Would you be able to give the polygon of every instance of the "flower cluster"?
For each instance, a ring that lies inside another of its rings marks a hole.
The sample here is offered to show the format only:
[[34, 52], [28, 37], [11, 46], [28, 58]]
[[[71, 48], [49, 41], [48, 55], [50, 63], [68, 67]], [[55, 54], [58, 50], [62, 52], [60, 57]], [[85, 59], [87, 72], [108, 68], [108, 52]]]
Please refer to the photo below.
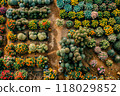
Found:
[[0, 80], [13, 80], [13, 72], [10, 72], [10, 70], [3, 70], [0, 75]]
[[99, 73], [100, 74], [104, 74], [105, 70], [105, 69], [102, 65], [101, 67], [97, 69]]
[[10, 31], [7, 36], [7, 39], [13, 42], [17, 41], [17, 35], [15, 34], [11, 31]]
[[90, 63], [91, 66], [94, 67], [97, 65], [97, 60], [92, 60]]
[[14, 20], [10, 20], [7, 22], [7, 26], [10, 31], [14, 31], [15, 29], [16, 21]]
[[0, 25], [0, 34], [3, 34], [5, 31], [5, 27], [2, 25]]
[[105, 35], [109, 35], [113, 33], [113, 28], [109, 25], [108, 25], [104, 27]]

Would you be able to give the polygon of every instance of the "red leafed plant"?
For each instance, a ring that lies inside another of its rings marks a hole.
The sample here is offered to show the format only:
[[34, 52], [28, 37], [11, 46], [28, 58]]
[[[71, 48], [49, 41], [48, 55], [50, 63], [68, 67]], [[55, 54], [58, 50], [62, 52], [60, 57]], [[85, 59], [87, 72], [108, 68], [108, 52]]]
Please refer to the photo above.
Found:
[[1, 25], [0, 26], [0, 34], [3, 34], [5, 31], [5, 27]]

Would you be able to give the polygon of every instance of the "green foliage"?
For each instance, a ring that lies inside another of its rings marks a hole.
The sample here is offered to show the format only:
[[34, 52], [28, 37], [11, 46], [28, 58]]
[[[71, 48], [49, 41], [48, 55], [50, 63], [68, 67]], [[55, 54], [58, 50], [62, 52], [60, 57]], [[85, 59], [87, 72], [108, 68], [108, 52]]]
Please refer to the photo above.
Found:
[[86, 3], [85, 8], [85, 10], [92, 10], [93, 9], [93, 5], [90, 3]]
[[90, 25], [90, 21], [88, 20], [84, 20], [83, 22], [82, 20], [82, 25], [85, 27], [89, 27]]
[[119, 52], [120, 50], [120, 41], [117, 41], [114, 45], [114, 49]]
[[100, 27], [99, 27], [95, 29], [96, 36], [100, 37], [103, 36], [104, 32], [102, 28]]
[[107, 52], [109, 56], [114, 56], [115, 54], [115, 53], [114, 49], [110, 49], [112, 50], [108, 50], [108, 52]]
[[74, 24], [73, 21], [69, 20], [67, 22], [66, 20], [66, 24], [67, 28], [69, 28], [73, 27]]
[[108, 41], [114, 43], [116, 40], [116, 34], [112, 34], [108, 36]]
[[103, 27], [105, 27], [107, 25], [108, 21], [108, 19], [106, 18], [102, 18], [102, 20], [99, 20], [99, 25]]
[[108, 41], [105, 39], [99, 42], [101, 43], [99, 44], [102, 50], [103, 49], [107, 49], [110, 45], [109, 41]]
[[94, 3], [100, 5], [102, 4], [103, 0], [94, 0]]
[[120, 40], [120, 32], [117, 36], [117, 39]]
[[75, 12], [79, 12], [80, 11], [80, 7], [77, 5], [75, 6], [74, 7], [73, 11]]
[[92, 20], [92, 22], [91, 26], [95, 28], [98, 27], [98, 23], [99, 24], [97, 20]]
[[67, 18], [68, 15], [67, 12], [66, 13], [64, 9], [62, 10], [60, 10], [59, 16], [63, 19]]
[[28, 26], [30, 30], [37, 30], [38, 27], [37, 23], [39, 22], [36, 20], [31, 20], [30, 22], [29, 20]]
[[113, 18], [109, 18], [109, 22], [108, 20], [109, 25], [111, 25], [111, 26], [115, 24], [116, 22], [117, 21]]
[[93, 11], [98, 11], [99, 9], [97, 4], [93, 4]]
[[115, 17], [116, 23], [119, 24], [120, 24], [120, 15], [119, 17]]
[[99, 11], [98, 12], [98, 17], [101, 19], [103, 16], [103, 12]]
[[79, 20], [83, 18], [84, 18], [84, 12], [82, 11], [78, 12], [76, 14], [77, 19], [79, 19]]
[[80, 21], [76, 19], [75, 18], [75, 22], [74, 26], [76, 29], [80, 27], [81, 25], [81, 21]]
[[71, 11], [71, 12], [68, 13], [68, 15], [69, 19], [75, 19], [76, 17], [76, 13]]
[[110, 16], [110, 12], [108, 11], [104, 11], [103, 13], [105, 18], [109, 18]]
[[120, 55], [115, 55], [114, 61], [117, 63], [120, 63]]
[[106, 11], [107, 6], [106, 5], [105, 3], [102, 3], [102, 5], [100, 5], [100, 10], [102, 11]]
[[116, 3], [113, 3], [112, 1], [112, 3], [108, 5], [108, 9], [109, 11], [117, 9], [116, 8]]
[[1, 14], [0, 17], [0, 24], [4, 24], [6, 21], [5, 16], [4, 18]]
[[88, 10], [84, 11], [84, 13], [85, 19], [91, 19], [91, 12], [93, 11]]
[[87, 47], [92, 48], [96, 46], [96, 40], [93, 38], [88, 38]]
[[70, 4], [66, 4], [64, 7], [65, 11], [67, 12], [72, 11], [72, 6]]

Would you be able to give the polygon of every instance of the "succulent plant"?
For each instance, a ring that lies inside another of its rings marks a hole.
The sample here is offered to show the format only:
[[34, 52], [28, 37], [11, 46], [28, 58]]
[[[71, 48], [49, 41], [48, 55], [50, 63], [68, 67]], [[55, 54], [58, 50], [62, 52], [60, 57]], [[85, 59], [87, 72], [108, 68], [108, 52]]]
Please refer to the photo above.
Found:
[[91, 66], [94, 67], [97, 65], [97, 60], [91, 60], [90, 63]]
[[93, 28], [89, 28], [89, 32], [88, 35], [92, 37], [93, 36], [96, 34], [94, 29]]
[[76, 17], [76, 13], [72, 11], [68, 13], [68, 15], [69, 19], [75, 19]]
[[108, 21], [108, 19], [106, 18], [102, 18], [102, 20], [99, 20], [100, 25], [99, 23], [99, 25], [103, 27], [105, 27], [107, 25]]
[[109, 56], [114, 56], [115, 54], [115, 53], [114, 49], [110, 49], [112, 50], [108, 50], [108, 52], [107, 52]]
[[96, 53], [100, 53], [101, 51], [101, 47], [97, 46], [94, 48], [94, 50]]
[[66, 22], [66, 27], [69, 28], [73, 27], [74, 24], [73, 21], [69, 20], [67, 21]]
[[82, 25], [85, 27], [89, 27], [90, 25], [90, 21], [88, 20], [84, 20], [83, 22], [82, 20]]
[[108, 66], [112, 66], [113, 62], [113, 61], [108, 59], [106, 62], [107, 67]]
[[35, 58], [33, 57], [29, 58], [26, 58], [25, 62], [28, 67], [35, 67]]
[[117, 36], [117, 39], [120, 40], [120, 32]]
[[59, 16], [63, 19], [67, 18], [68, 15], [66, 11], [65, 13], [65, 9], [61, 9], [63, 10], [60, 10]]
[[82, 11], [78, 12], [76, 14], [77, 19], [79, 19], [79, 20], [83, 18], [84, 18], [84, 12]]
[[87, 3], [91, 3], [92, 5], [93, 1], [94, 0], [83, 0]]
[[0, 15], [0, 24], [4, 24], [6, 21], [5, 17], [2, 16], [4, 15]]
[[112, 26], [108, 25], [104, 27], [105, 35], [109, 35], [113, 33], [114, 33]]
[[70, 4], [66, 4], [64, 7], [65, 11], [68, 12], [72, 11], [72, 6]]
[[42, 33], [38, 33], [38, 39], [41, 41], [43, 41], [47, 39], [47, 36], [45, 32], [40, 32]]
[[78, 5], [74, 6], [73, 12], [74, 11], [75, 12], [79, 12], [80, 10], [80, 9], [79, 5]]
[[73, 36], [76, 31], [72, 29], [68, 31], [68, 36], [67, 34], [68, 38], [73, 38]]
[[39, 53], [44, 53], [48, 51], [48, 46], [47, 45], [43, 43], [44, 44], [41, 43], [40, 45], [36, 45], [36, 51]]
[[65, 3], [71, 3], [71, 0], [64, 0]]
[[99, 22], [96, 20], [92, 20], [91, 26], [95, 28], [98, 27]]
[[120, 13], [118, 9], [116, 9], [111, 12], [111, 16], [116, 17], [120, 15]]
[[95, 29], [96, 36], [99, 37], [103, 36], [104, 32], [102, 28], [100, 27], [99, 27]]
[[36, 59], [36, 66], [39, 68], [44, 68], [46, 64], [47, 64], [49, 59], [47, 59], [49, 58], [41, 55]]
[[10, 31], [14, 31], [15, 29], [16, 21], [14, 20], [10, 20], [7, 22], [7, 26]]
[[56, 19], [56, 23], [58, 27], [60, 27], [64, 25], [64, 19]]
[[116, 38], [116, 34], [112, 34], [108, 36], [108, 41], [114, 43], [115, 42], [117, 37]]
[[103, 61], [107, 59], [108, 58], [108, 54], [106, 52], [102, 52], [98, 54], [99, 59]]
[[93, 5], [90, 3], [86, 3], [85, 8], [85, 10], [92, 10], [93, 9]]
[[85, 20], [86, 19], [91, 19], [91, 15], [92, 11], [88, 10], [84, 11]]
[[71, 0], [71, 5], [77, 5], [79, 3], [78, 0]]
[[34, 40], [38, 39], [37, 38], [37, 32], [29, 31], [29, 39]]
[[102, 3], [102, 5], [100, 5], [100, 10], [102, 11], [106, 11], [107, 6], [106, 5], [105, 3]]
[[120, 17], [115, 17], [116, 23], [119, 24], [120, 24]]
[[120, 41], [118, 41], [114, 43], [114, 49], [119, 52], [120, 50]]
[[92, 20], [93, 19], [94, 19], [98, 17], [98, 12], [94, 11], [91, 13]]
[[64, 4], [63, 0], [57, 0], [57, 7], [62, 8], [63, 8]]
[[93, 11], [96, 11], [96, 13], [99, 9], [97, 4], [93, 4]]
[[96, 46], [96, 40], [93, 38], [88, 38], [87, 47], [92, 48]]
[[0, 5], [5, 6], [7, 5], [7, 0], [1, 0], [0, 3]]
[[115, 55], [114, 60], [116, 63], [120, 63], [120, 55]]
[[80, 8], [80, 10], [83, 10], [84, 6], [84, 1], [82, 1], [78, 3], [78, 5]]
[[19, 33], [17, 36], [17, 39], [21, 41], [22, 41], [26, 40], [27, 36], [23, 33]]
[[81, 25], [81, 21], [80, 21], [76, 19], [75, 20], [74, 24], [75, 22], [74, 26], [76, 29], [80, 27]]
[[31, 53], [36, 51], [36, 45], [33, 43], [32, 43], [28, 46], [29, 50], [28, 52]]
[[105, 38], [104, 40], [100, 41], [100, 45], [101, 49], [107, 49], [110, 45], [109, 40], [108, 42]]

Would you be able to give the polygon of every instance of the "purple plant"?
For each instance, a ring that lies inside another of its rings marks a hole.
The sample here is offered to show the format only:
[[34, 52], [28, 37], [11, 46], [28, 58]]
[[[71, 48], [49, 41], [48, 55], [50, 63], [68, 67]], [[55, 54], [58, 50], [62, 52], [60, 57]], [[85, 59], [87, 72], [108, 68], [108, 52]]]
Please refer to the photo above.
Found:
[[5, 15], [7, 10], [5, 7], [1, 7], [0, 10], [0, 15]]
[[97, 60], [92, 60], [90, 63], [91, 66], [94, 67], [97, 65]]
[[98, 14], [98, 12], [94, 11], [91, 13], [92, 20], [93, 19], [97, 18]]
[[98, 70], [99, 74], [104, 74], [105, 70], [102, 65], [99, 69], [98, 67]]
[[103, 61], [107, 59], [108, 58], [108, 54], [106, 52], [102, 52], [98, 54], [99, 59]]
[[96, 53], [100, 53], [101, 52], [101, 48], [98, 46], [97, 45], [94, 49], [94, 50]]

